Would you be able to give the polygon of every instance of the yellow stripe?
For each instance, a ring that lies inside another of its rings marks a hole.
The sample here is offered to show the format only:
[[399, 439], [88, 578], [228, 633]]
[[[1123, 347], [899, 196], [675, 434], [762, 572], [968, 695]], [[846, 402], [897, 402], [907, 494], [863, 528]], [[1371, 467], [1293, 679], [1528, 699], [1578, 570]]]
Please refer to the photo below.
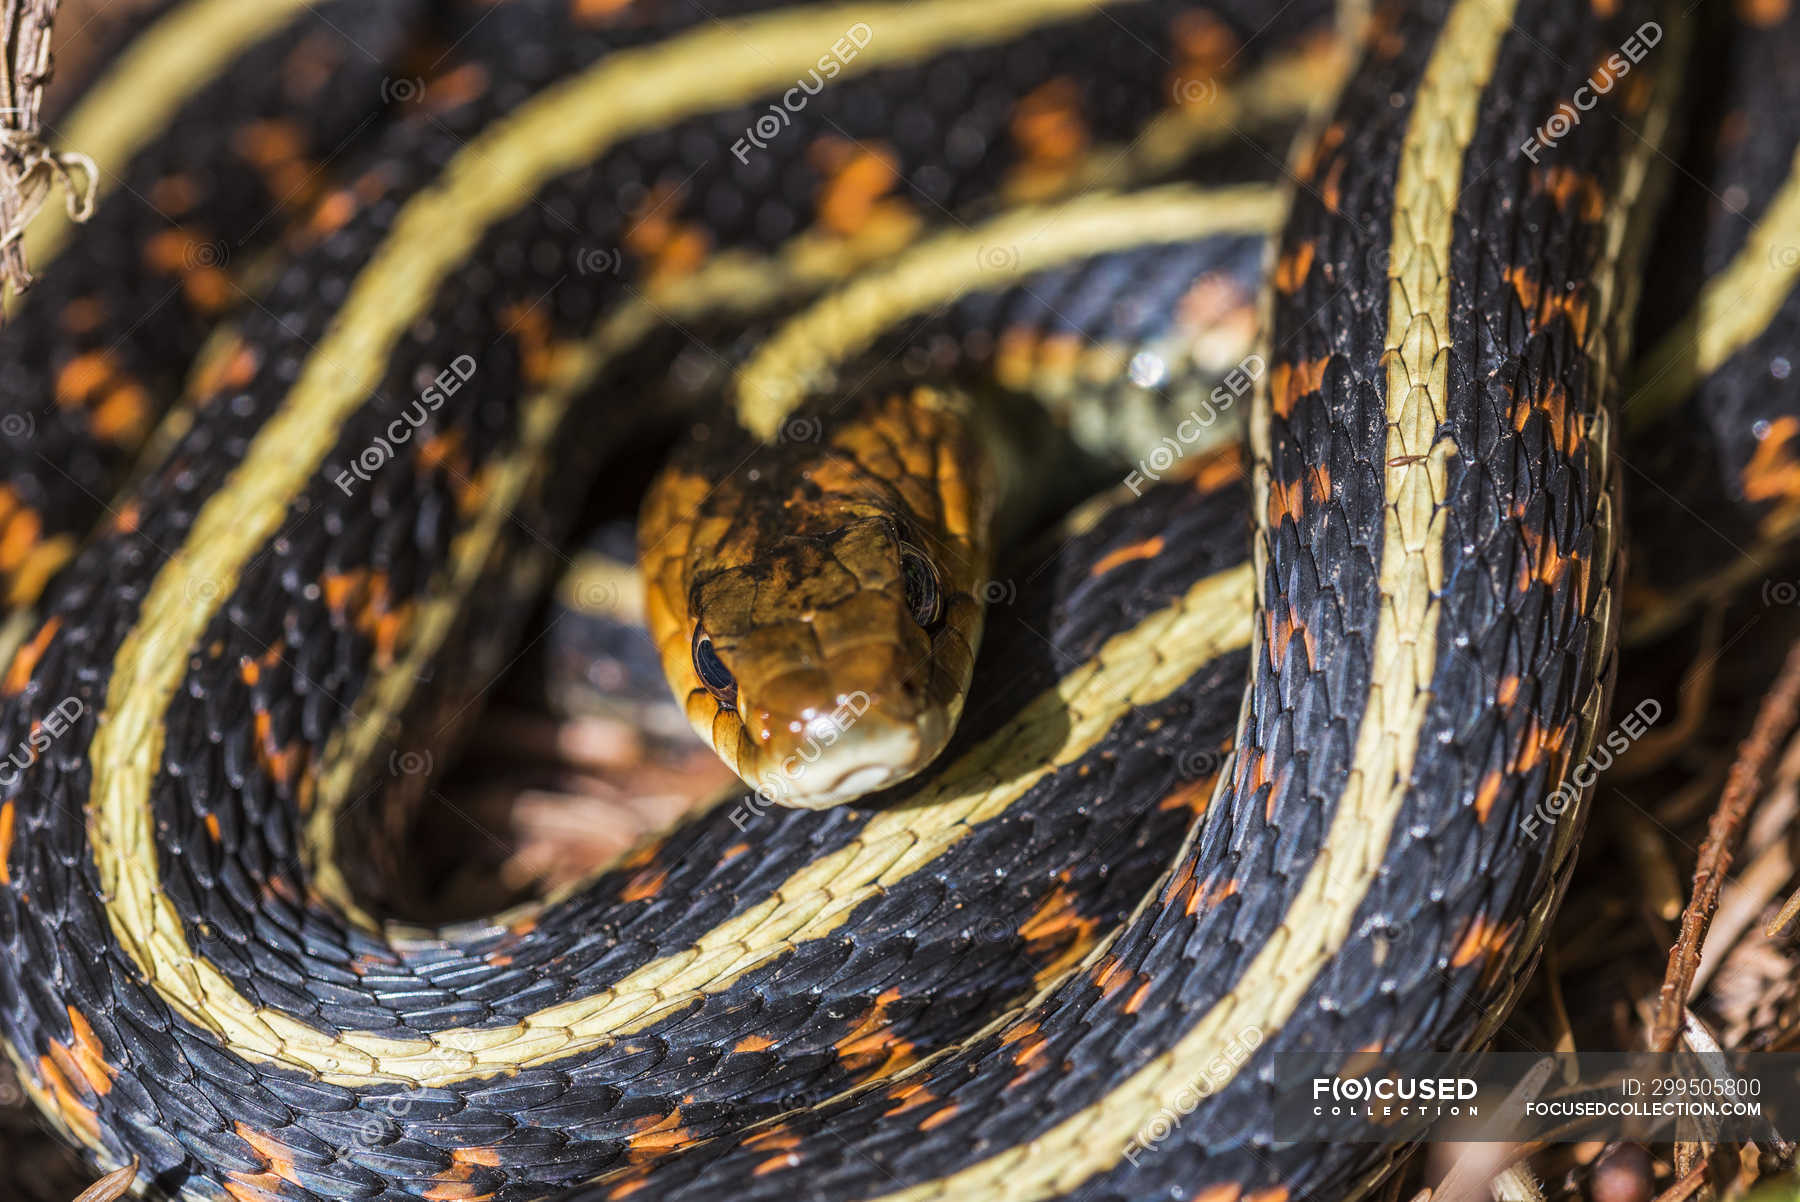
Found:
[[1800, 279], [1800, 154], [1797, 150], [1789, 174], [1729, 265], [1706, 282], [1691, 311], [1666, 335], [1636, 373], [1639, 384], [1628, 397], [1626, 412], [1634, 428], [1658, 419], [1690, 395], [1698, 383], [1764, 332]]
[[1113, 250], [1234, 231], [1267, 232], [1280, 220], [1285, 197], [1273, 186], [1249, 185], [1209, 191], [1185, 185], [1173, 185], [1133, 194], [1082, 197], [1052, 208], [1015, 211], [975, 229], [941, 234], [909, 252], [891, 266], [866, 273], [785, 324], [740, 371], [734, 385], [739, 418], [751, 435], [774, 440], [782, 422], [809, 392], [828, 383], [834, 368], [905, 317], [948, 303], [974, 288], [1000, 288], [1060, 263]]
[[[629, 974], [607, 991], [537, 1011], [513, 1026], [496, 1029], [450, 1029], [423, 1040], [403, 1040], [353, 1030], [337, 1040], [245, 999], [207, 962], [187, 948], [171, 912], [146, 934], [156, 959], [142, 960], [158, 988], [186, 1017], [220, 1032], [245, 1057], [300, 1066], [342, 1085], [374, 1078], [441, 1086], [595, 1050], [729, 984], [800, 943], [827, 937], [859, 907], [942, 855], [981, 824], [999, 816], [1045, 776], [1089, 751], [1124, 717], [1171, 694], [1202, 664], [1250, 642], [1250, 571], [1246, 564], [1200, 581], [1175, 603], [1108, 641], [1093, 658], [1029, 704], [1007, 725], [964, 755], [906, 806], [876, 814], [853, 844], [806, 865], [758, 905], [713, 929], [693, 945]], [[155, 872], [154, 848], [130, 856], [109, 847], [104, 870], [127, 886]], [[122, 895], [110, 911], [118, 928], [120, 908], [132, 901]]]
[[[98, 166], [97, 199], [115, 190], [130, 159], [146, 143], [165, 132], [175, 112], [241, 54], [245, 46], [268, 36], [309, 6], [309, 0], [193, 0], [162, 18], [136, 38], [54, 131], [58, 147], [87, 154]], [[26, 230], [23, 242], [28, 261], [39, 270], [61, 251], [74, 225], [61, 205], [47, 205]]]
[[[1441, 582], [1443, 522], [1433, 518], [1436, 501], [1444, 495], [1448, 444], [1432, 444], [1447, 389], [1451, 229], [1463, 154], [1475, 126], [1479, 101], [1511, 18], [1512, 0], [1463, 0], [1448, 16], [1417, 94], [1404, 142], [1395, 192], [1389, 307], [1386, 458], [1425, 457], [1387, 470], [1388, 511], [1381, 560], [1381, 606], [1371, 663], [1372, 681], [1349, 776], [1324, 846], [1279, 927], [1246, 968], [1235, 987], [1173, 1047], [1099, 1101], [1032, 1140], [949, 1176], [887, 1195], [883, 1202], [952, 1197], [1024, 1202], [1062, 1194], [1112, 1167], [1140, 1126], [1198, 1079], [1205, 1066], [1228, 1056], [1229, 1044], [1247, 1025], [1258, 1028], [1265, 1040], [1284, 1024], [1343, 941], [1380, 865], [1405, 792], [1435, 661], [1436, 589]], [[1266, 422], [1266, 392], [1259, 390], [1256, 430]], [[1267, 500], [1267, 467], [1258, 466], [1258, 488]]]
[[[1066, 209], [1041, 209], [1022, 223], [1013, 215], [966, 233], [923, 243], [901, 260], [900, 277], [927, 284], [904, 293], [920, 310], [975, 285], [999, 285], [1027, 270], [1020, 264], [990, 265], [967, 248], [1001, 246], [1025, 228], [1035, 245], [1033, 259], [1040, 265], [1091, 254], [1098, 248], [1083, 237], [1097, 230], [1128, 245], [1134, 229], [1142, 240], [1154, 241], [1160, 227], [1180, 227], [1184, 237], [1209, 230], [1272, 231], [1284, 208], [1284, 197], [1270, 185], [1248, 185], [1209, 192], [1186, 188], [1164, 188], [1133, 195], [1090, 198]], [[511, 464], [533, 461], [545, 448], [534, 443], [504, 468], [505, 480], [485, 498], [476, 525], [484, 532], [452, 550], [449, 583], [427, 602], [405, 657], [376, 678], [354, 709], [360, 717], [334, 739], [323, 758], [331, 766], [321, 778], [302, 842], [317, 895], [363, 928], [422, 939], [435, 937], [431, 930], [379, 923], [359, 906], [335, 859], [336, 826], [368, 755], [380, 744], [450, 627], [456, 608], [492, 553], [494, 541], [523, 484]], [[564, 354], [557, 378], [526, 407], [548, 406], [560, 418], [572, 395], [588, 388], [607, 366], [660, 326], [706, 313], [744, 313], [771, 308], [783, 298], [803, 296], [903, 247], [805, 235], [791, 241], [774, 257], [727, 251], [694, 273], [627, 302], [601, 321], [593, 337]], [[858, 339], [872, 336], [873, 331], [846, 330], [840, 322], [838, 332]], [[882, 285], [896, 272], [883, 272]]]
[[[635, 993], [622, 1003], [607, 996], [556, 1008], [545, 1019], [498, 1030], [457, 1030], [419, 1041], [352, 1032], [339, 1039], [239, 995], [215, 966], [194, 954], [158, 879], [150, 795], [162, 749], [164, 716], [184, 673], [187, 656], [248, 562], [277, 530], [290, 500], [315, 472], [345, 421], [378, 385], [394, 344], [491, 226], [526, 202], [550, 180], [591, 161], [603, 148], [636, 131], [662, 127], [683, 114], [723, 107], [797, 79], [851, 21], [864, 21], [875, 33], [868, 47], [844, 68], [848, 75], [924, 57], [948, 46], [980, 45], [1095, 10], [1092, 0], [994, 0], [975, 7], [958, 0], [798, 9], [700, 31], [645, 50], [611, 56], [586, 73], [542, 93], [485, 133], [454, 159], [435, 186], [408, 202], [279, 411], [256, 437], [243, 463], [199, 514], [185, 544], [159, 572], [115, 661], [107, 701], [91, 747], [90, 835], [114, 933], [167, 1003], [185, 1019], [214, 1030], [247, 1057], [291, 1064], [343, 1082], [378, 1074], [447, 1082], [472, 1072], [504, 1072], [522, 1061], [580, 1050], [569, 1042], [577, 1029], [596, 1047], [617, 1024], [653, 1008], [661, 994]], [[743, 955], [729, 942], [720, 950], [699, 949], [661, 971], [669, 979], [713, 981]]]

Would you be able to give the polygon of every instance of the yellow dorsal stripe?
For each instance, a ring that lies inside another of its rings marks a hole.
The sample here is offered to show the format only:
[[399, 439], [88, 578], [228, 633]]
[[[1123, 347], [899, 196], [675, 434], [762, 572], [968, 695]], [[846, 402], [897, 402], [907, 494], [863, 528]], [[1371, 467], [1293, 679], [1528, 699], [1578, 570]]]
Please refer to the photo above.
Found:
[[[193, 952], [158, 879], [150, 796], [162, 750], [164, 716], [186, 669], [187, 656], [248, 562], [277, 530], [290, 501], [317, 469], [344, 423], [378, 384], [394, 344], [493, 224], [528, 201], [550, 180], [582, 165], [622, 137], [792, 84], [854, 20], [867, 24], [875, 34], [844, 74], [923, 58], [947, 46], [999, 42], [1029, 29], [1094, 12], [1094, 0], [925, 0], [851, 8], [807, 7], [704, 29], [643, 50], [610, 56], [584, 74], [546, 90], [477, 138], [451, 162], [436, 184], [407, 203], [280, 409], [254, 440], [243, 463], [202, 509], [184, 545], [159, 572], [119, 653], [91, 748], [90, 838], [114, 933], [167, 1003], [189, 1021], [214, 1030], [248, 1058], [284, 1063], [348, 1083], [374, 1075], [442, 1083], [598, 1046], [622, 1023], [654, 1011], [679, 982], [713, 982], [775, 938], [752, 923], [720, 928], [717, 946], [697, 948], [647, 969], [634, 992], [568, 1003], [507, 1029], [447, 1031], [425, 1041], [350, 1032], [339, 1039], [241, 996], [215, 966]], [[803, 916], [780, 905], [779, 922], [826, 928], [848, 910]], [[893, 851], [892, 845], [861, 851], [876, 857]]]
[[773, 441], [782, 423], [811, 390], [827, 383], [833, 370], [904, 318], [944, 305], [969, 291], [1004, 288], [1034, 273], [1074, 259], [1115, 250], [1236, 231], [1262, 233], [1274, 230], [1285, 207], [1285, 196], [1271, 185], [1249, 185], [1209, 190], [1177, 184], [1131, 194], [1082, 196], [1054, 206], [1015, 211], [976, 228], [942, 234], [905, 253], [890, 265], [865, 273], [785, 323], [739, 372], [734, 382], [739, 419], [751, 434]]
[[[940, 1197], [1029, 1202], [1062, 1194], [1114, 1166], [1142, 1124], [1201, 1078], [1209, 1064], [1232, 1063], [1230, 1044], [1251, 1026], [1266, 1040], [1283, 1025], [1349, 934], [1350, 923], [1381, 865], [1410, 774], [1435, 659], [1436, 591], [1440, 583], [1443, 527], [1434, 517], [1436, 500], [1444, 495], [1448, 446], [1432, 443], [1447, 388], [1450, 235], [1464, 150], [1473, 132], [1481, 96], [1511, 18], [1513, 0], [1461, 0], [1443, 26], [1410, 115], [1395, 188], [1389, 301], [1386, 459], [1418, 455], [1424, 459], [1387, 468], [1388, 505], [1379, 582], [1381, 598], [1369, 692], [1348, 778], [1324, 845], [1278, 927], [1230, 991], [1173, 1046], [1095, 1103], [1031, 1140], [951, 1175], [884, 1196], [883, 1202], [915, 1202]], [[1261, 432], [1267, 417], [1266, 386], [1259, 389], [1253, 428]], [[1258, 468], [1259, 512], [1266, 512], [1267, 469]], [[1266, 463], [1267, 445], [1258, 445], [1258, 460]]]

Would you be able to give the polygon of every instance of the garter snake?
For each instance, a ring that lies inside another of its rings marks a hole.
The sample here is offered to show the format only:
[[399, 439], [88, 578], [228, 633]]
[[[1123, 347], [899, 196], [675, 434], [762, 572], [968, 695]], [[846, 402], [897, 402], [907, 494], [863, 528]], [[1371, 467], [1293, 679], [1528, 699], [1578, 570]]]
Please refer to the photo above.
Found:
[[[1270, 281], [1248, 480], [1231, 448], [1198, 453], [1140, 495], [1082, 511], [987, 621], [986, 647], [945, 753], [889, 798], [810, 814], [732, 794], [581, 887], [488, 921], [426, 931], [375, 918], [352, 857], [388, 799], [429, 786], [402, 750], [467, 724], [580, 479], [576, 434], [628, 418], [670, 323], [779, 311], [815, 332], [857, 266], [902, 273], [965, 232], [1001, 231], [1030, 205], [1169, 204], [1169, 187], [1267, 176], [1331, 68], [1324, 4], [1267, 14], [1151, 1], [989, 0], [837, 7], [514, 1], [458, 16], [420, 104], [373, 129], [255, 302], [244, 307], [169, 446], [43, 592], [5, 677], [0, 744], [34, 749], [0, 800], [0, 1005], [8, 1046], [40, 1107], [106, 1166], [138, 1157], [148, 1187], [193, 1198], [908, 1197], [1277, 1198], [1368, 1189], [1389, 1149], [1272, 1145], [1262, 1065], [1282, 1048], [1467, 1047], [1492, 1035], [1566, 880], [1580, 814], [1533, 841], [1516, 820], [1580, 762], [1605, 720], [1617, 569], [1611, 390], [1624, 365], [1647, 183], [1681, 63], [1679, 22], [1646, 3], [1450, 0], [1379, 7], [1349, 81], [1302, 151]], [[1519, 147], [1591, 70], [1653, 18], [1670, 32], [1612, 103], [1535, 163]], [[1144, 1155], [1125, 1155], [1164, 1102], [1214, 1064], [1229, 1066], [1209, 1100]], [[774, 103], [797, 124], [742, 161], [729, 149]], [[812, 351], [833, 376], [891, 331], [872, 327]], [[831, 82], [782, 99], [832, 54]], [[1218, 166], [1260, 127], [1276, 144]]]

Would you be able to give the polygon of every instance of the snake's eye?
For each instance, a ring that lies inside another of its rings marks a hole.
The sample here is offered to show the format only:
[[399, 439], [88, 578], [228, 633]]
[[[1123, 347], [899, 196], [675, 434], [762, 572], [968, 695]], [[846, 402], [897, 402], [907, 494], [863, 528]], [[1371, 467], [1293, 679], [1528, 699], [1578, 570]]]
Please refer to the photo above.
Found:
[[941, 581], [936, 567], [924, 553], [911, 544], [902, 542], [899, 549], [905, 602], [912, 617], [922, 628], [929, 628], [937, 623], [942, 616], [943, 604]]
[[733, 675], [718, 656], [708, 635], [697, 628], [692, 645], [692, 660], [695, 672], [706, 689], [712, 694], [722, 707], [735, 708], [737, 696], [737, 683]]

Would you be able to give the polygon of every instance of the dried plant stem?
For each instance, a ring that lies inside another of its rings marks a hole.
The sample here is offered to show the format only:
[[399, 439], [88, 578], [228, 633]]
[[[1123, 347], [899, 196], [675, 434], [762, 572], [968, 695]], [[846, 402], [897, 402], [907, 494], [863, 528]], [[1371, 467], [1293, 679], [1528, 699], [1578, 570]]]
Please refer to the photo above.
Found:
[[23, 244], [24, 230], [59, 185], [72, 217], [82, 221], [91, 211], [96, 178], [95, 165], [82, 154], [50, 152], [38, 135], [43, 88], [51, 72], [51, 33], [59, 0], [0, 0], [0, 301], [27, 288], [31, 280]]
[[1732, 850], [1751, 806], [1760, 791], [1767, 771], [1800, 713], [1800, 643], [1790, 650], [1775, 683], [1761, 705], [1749, 737], [1743, 742], [1709, 824], [1707, 836], [1698, 856], [1690, 897], [1682, 915], [1679, 938], [1671, 950], [1650, 1033], [1650, 1050], [1664, 1052], [1672, 1050], [1681, 1031], [1687, 1000], [1700, 959], [1701, 948], [1731, 864]]

